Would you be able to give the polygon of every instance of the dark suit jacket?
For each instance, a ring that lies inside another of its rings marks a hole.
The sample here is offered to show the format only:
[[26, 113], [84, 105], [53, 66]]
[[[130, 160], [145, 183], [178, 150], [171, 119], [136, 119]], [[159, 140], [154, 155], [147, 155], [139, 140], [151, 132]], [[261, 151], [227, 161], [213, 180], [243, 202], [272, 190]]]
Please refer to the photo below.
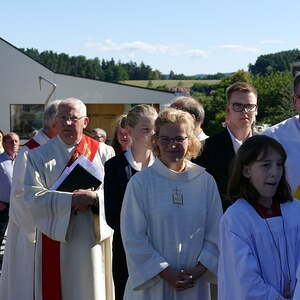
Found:
[[204, 148], [202, 154], [194, 160], [195, 163], [203, 167], [213, 176], [216, 181], [220, 194], [222, 200], [223, 210], [225, 211], [230, 204], [226, 199], [226, 191], [230, 173], [230, 167], [235, 154], [231, 138], [229, 133], [226, 128], [219, 133], [205, 140]]

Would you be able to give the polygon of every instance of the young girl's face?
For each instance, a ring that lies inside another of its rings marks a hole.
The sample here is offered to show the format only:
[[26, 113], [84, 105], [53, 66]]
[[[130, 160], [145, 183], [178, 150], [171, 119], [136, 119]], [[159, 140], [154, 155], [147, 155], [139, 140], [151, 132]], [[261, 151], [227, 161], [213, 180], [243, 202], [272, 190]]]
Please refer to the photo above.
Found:
[[244, 167], [243, 171], [243, 175], [248, 178], [259, 194], [261, 199], [258, 199], [258, 201], [262, 199], [272, 199], [276, 192], [283, 173], [284, 163], [283, 159], [280, 154], [276, 151], [274, 149], [270, 148], [264, 156], [260, 155], [258, 156], [257, 160]]
[[148, 147], [149, 140], [152, 135], [154, 134], [154, 130], [155, 120], [157, 116], [155, 115], [150, 115], [146, 116], [141, 116], [138, 122], [135, 127], [128, 127], [128, 129], [129, 133], [132, 138], [132, 142], [136, 145], [138, 145], [142, 147]]

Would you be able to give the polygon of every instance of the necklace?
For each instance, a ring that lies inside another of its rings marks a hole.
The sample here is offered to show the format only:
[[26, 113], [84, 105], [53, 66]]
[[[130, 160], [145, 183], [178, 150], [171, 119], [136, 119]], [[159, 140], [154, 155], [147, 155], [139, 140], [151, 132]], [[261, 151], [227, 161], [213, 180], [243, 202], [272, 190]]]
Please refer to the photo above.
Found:
[[172, 203], [178, 206], [178, 208], [181, 204], [181, 207], [184, 203], [183, 198], [183, 194], [181, 190], [176, 186], [174, 190], [173, 188], [172, 195]]

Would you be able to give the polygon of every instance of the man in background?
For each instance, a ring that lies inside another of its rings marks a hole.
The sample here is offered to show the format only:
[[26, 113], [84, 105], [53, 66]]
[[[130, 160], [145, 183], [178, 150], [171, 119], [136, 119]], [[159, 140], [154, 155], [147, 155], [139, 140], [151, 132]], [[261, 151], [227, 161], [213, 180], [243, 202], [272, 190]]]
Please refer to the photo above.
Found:
[[4, 255], [2, 273], [0, 280], [0, 299], [4, 299], [11, 300], [15, 299], [32, 300], [34, 289], [34, 269], [36, 234], [36, 228], [33, 222], [31, 214], [24, 200], [24, 181], [25, 173], [28, 157], [28, 151], [38, 147], [44, 144], [52, 138], [58, 135], [58, 131], [55, 118], [60, 100], [54, 100], [45, 109], [43, 117], [43, 128], [39, 130], [37, 134], [24, 145], [19, 152], [14, 165], [13, 178], [10, 199], [9, 224], [8, 222], [7, 239]]
[[20, 142], [19, 137], [16, 133], [11, 132], [3, 136], [3, 144], [4, 152], [0, 156], [0, 247], [4, 237], [8, 222], [9, 218], [9, 204], [13, 173], [13, 169], [18, 149], [19, 151], [19, 146]]
[[229, 203], [226, 199], [226, 193], [227, 185], [230, 175], [230, 166], [235, 154], [244, 141], [252, 135], [252, 129], [256, 120], [257, 110], [257, 92], [255, 88], [247, 83], [243, 82], [236, 82], [227, 88], [226, 93], [227, 104], [226, 107], [226, 127], [219, 133], [208, 138], [205, 142], [203, 152], [194, 162], [202, 166], [213, 176], [217, 183], [221, 198], [224, 212], [229, 205]]
[[91, 132], [91, 137], [93, 138], [101, 143], [100, 152], [101, 160], [103, 164], [104, 165], [106, 161], [115, 156], [115, 152], [112, 146], [110, 146], [106, 144], [107, 136], [106, 132], [104, 129], [100, 128], [93, 128]]
[[178, 97], [171, 103], [170, 107], [184, 111], [185, 111], [191, 114], [194, 120], [195, 130], [195, 134], [201, 142], [205, 141], [208, 137], [204, 132], [201, 126], [202, 126], [203, 122], [204, 122], [205, 114], [203, 106], [200, 102], [195, 99], [191, 97], [187, 97], [181, 96], [183, 97]]

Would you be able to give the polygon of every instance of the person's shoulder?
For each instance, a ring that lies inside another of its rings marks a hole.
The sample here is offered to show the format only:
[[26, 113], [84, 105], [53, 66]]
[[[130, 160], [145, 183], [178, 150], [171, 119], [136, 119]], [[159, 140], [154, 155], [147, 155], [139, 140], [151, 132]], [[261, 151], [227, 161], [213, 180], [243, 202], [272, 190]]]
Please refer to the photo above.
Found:
[[0, 154], [0, 163], [1, 165], [5, 163], [5, 161], [7, 161], [9, 157], [8, 156], [5, 152], [4, 152]]
[[224, 145], [224, 141], [226, 145], [226, 140], [230, 141], [230, 136], [226, 128], [223, 129], [223, 130], [219, 132], [214, 135], [210, 136], [209, 138], [205, 140], [203, 148], [203, 152], [206, 152], [213, 148], [219, 147], [219, 145]]
[[191, 172], [194, 173], [197, 177], [201, 178], [202, 181], [204, 177], [207, 181], [215, 181], [212, 175], [207, 172], [205, 168], [191, 161], [188, 161], [188, 166]]
[[53, 154], [55, 149], [57, 150], [58, 137], [53, 137], [55, 138], [50, 139], [44, 144], [40, 146], [29, 151], [30, 158], [31, 157], [35, 157], [41, 155], [41, 156], [51, 154]]
[[288, 210], [294, 213], [295, 214], [299, 215], [300, 213], [300, 201], [298, 199], [294, 198], [292, 201], [288, 201], [281, 204], [281, 207], [286, 210]]
[[125, 164], [126, 164], [127, 161], [125, 156], [124, 153], [124, 152], [121, 153], [111, 158], [105, 162], [105, 167], [109, 168], [112, 167], [119, 167]]
[[215, 134], [210, 136], [210, 137], [205, 140], [205, 144], [208, 143], [212, 143], [216, 141], [218, 141], [225, 138], [229, 136], [229, 134], [226, 128], [223, 128], [221, 131]]
[[299, 121], [298, 116], [294, 116], [294, 117], [289, 118], [278, 123], [268, 128], [260, 134], [265, 135], [272, 136], [280, 133], [284, 131], [285, 132], [287, 132], [288, 129], [295, 124], [295, 122]]
[[253, 209], [249, 203], [244, 199], [237, 199], [233, 204], [229, 206], [223, 216], [223, 221], [228, 223], [232, 225], [233, 228], [237, 226], [237, 224], [241, 224], [240, 225], [244, 223], [243, 220], [247, 219], [253, 210]]

